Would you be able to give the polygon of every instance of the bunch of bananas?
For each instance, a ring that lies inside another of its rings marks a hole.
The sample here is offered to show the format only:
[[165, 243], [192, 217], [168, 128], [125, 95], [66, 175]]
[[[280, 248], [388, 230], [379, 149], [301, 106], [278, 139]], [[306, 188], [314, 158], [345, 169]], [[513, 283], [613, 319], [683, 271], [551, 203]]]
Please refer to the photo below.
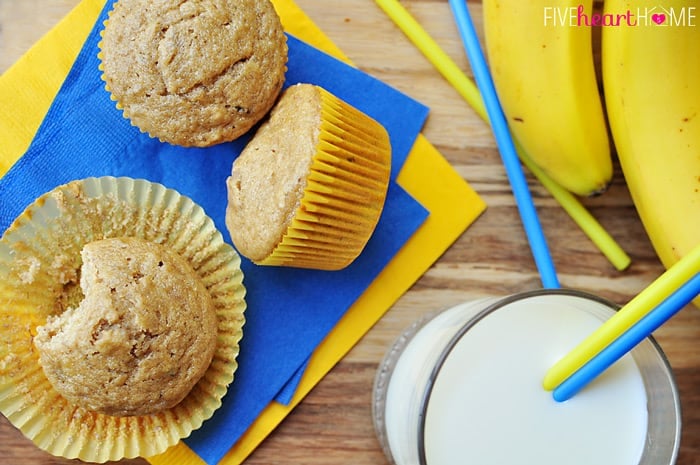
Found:
[[[576, 194], [587, 196], [603, 193], [612, 178], [611, 145], [615, 148], [631, 196], [651, 243], [664, 266], [669, 267], [700, 242], [700, 84], [700, 19], [696, 0], [665, 0], [657, 6], [644, 6], [625, 0], [605, 0], [603, 10], [594, 13], [592, 0], [482, 0], [486, 48], [495, 86], [513, 134], [531, 158], [558, 183]], [[592, 32], [601, 31], [601, 49], [603, 104], [595, 67]]]

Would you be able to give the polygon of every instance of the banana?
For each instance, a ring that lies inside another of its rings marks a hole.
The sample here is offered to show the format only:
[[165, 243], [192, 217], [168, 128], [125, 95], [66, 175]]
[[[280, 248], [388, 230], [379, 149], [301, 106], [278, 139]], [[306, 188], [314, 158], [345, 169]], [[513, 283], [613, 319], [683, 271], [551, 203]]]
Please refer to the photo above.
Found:
[[560, 185], [578, 195], [588, 196], [604, 192], [612, 178], [612, 160], [605, 116], [597, 83], [592, 47], [591, 27], [584, 26], [592, 18], [592, 0], [483, 0], [483, 15], [486, 49], [495, 87], [513, 135], [536, 164]]
[[605, 15], [628, 14], [630, 20], [617, 27], [604, 27], [602, 34], [602, 64], [605, 99], [611, 132], [625, 180], [640, 218], [658, 257], [665, 267], [669, 267], [700, 242], [700, 85], [700, 18], [695, 17], [697, 0], [665, 0], [662, 7], [643, 9], [633, 6], [631, 1], [605, 0]]

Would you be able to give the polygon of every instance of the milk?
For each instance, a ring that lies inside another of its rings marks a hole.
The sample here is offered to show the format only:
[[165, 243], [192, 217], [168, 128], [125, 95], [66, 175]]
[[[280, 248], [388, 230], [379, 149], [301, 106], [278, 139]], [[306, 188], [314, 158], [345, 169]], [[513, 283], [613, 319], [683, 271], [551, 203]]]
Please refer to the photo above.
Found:
[[[542, 379], [549, 368], [612, 315], [610, 305], [584, 295], [552, 292], [534, 294], [508, 302], [486, 299], [463, 304], [441, 313], [425, 324], [419, 323], [400, 340], [388, 356], [377, 377], [374, 411], [379, 436], [386, 453], [398, 465], [514, 464], [561, 465], [596, 464], [637, 465], [645, 452], [649, 423], [648, 397], [644, 371], [659, 370], [670, 379], [669, 369], [656, 346], [647, 340], [642, 369], [629, 353], [567, 402], [554, 402], [551, 392], [542, 389]], [[678, 436], [673, 434], [674, 420], [670, 418], [671, 439], [665, 439], [670, 450], [655, 454], [653, 464], [674, 463]], [[677, 413], [677, 393], [672, 382], [666, 386], [673, 408], [663, 407]], [[496, 309], [479, 318], [474, 318], [490, 305]]]

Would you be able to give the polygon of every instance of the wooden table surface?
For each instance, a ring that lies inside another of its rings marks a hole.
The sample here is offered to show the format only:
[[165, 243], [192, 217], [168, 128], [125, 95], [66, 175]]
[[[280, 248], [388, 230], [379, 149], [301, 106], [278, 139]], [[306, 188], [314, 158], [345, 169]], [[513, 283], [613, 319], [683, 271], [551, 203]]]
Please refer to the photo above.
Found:
[[[422, 314], [480, 296], [500, 295], [536, 288], [539, 281], [499, 156], [489, 129], [371, 0], [344, 0], [338, 3], [321, 0], [297, 0], [298, 4], [360, 68], [431, 107], [431, 112], [423, 133], [487, 202], [488, 209], [441, 257], [261, 445], [245, 463], [252, 464], [387, 464], [375, 438], [370, 415], [371, 389], [376, 368], [387, 347], [403, 329]], [[664, 271], [649, 243], [631, 201], [618, 166], [613, 184], [603, 196], [582, 201], [631, 256], [633, 265], [623, 273], [615, 270], [534, 178], [528, 177], [562, 285], [597, 293], [622, 305]], [[683, 433], [678, 465], [700, 464], [700, 355], [696, 349], [700, 336], [700, 311], [690, 306], [657, 331], [656, 337], [670, 360], [679, 386], [683, 413]], [[0, 72], [4, 71], [79, 0], [0, 0]], [[446, 0], [403, 0], [404, 5], [467, 73], [468, 65]], [[44, 454], [0, 416], [0, 464], [26, 465], [75, 463]], [[480, 29], [480, 2], [469, 3], [476, 23]], [[140, 459], [122, 463], [146, 464]]]

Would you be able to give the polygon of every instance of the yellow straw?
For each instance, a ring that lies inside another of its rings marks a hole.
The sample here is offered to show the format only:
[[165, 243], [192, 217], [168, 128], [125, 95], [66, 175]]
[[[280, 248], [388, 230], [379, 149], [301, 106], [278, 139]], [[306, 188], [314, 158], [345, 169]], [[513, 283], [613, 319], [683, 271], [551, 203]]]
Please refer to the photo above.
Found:
[[[465, 75], [459, 67], [441, 48], [399, 2], [395, 0], [374, 0], [465, 100], [484, 121], [488, 122], [488, 117], [486, 109], [478, 89], [474, 82]], [[586, 209], [573, 194], [562, 187], [554, 181], [538, 167], [515, 140], [516, 150], [520, 159], [590, 239], [608, 259], [617, 270], [625, 270], [632, 260], [591, 214]]]
[[553, 390], [634, 325], [648, 313], [700, 271], [700, 245], [698, 245], [624, 306], [614, 315], [553, 366], [549, 370], [544, 377], [543, 386], [546, 390]]

